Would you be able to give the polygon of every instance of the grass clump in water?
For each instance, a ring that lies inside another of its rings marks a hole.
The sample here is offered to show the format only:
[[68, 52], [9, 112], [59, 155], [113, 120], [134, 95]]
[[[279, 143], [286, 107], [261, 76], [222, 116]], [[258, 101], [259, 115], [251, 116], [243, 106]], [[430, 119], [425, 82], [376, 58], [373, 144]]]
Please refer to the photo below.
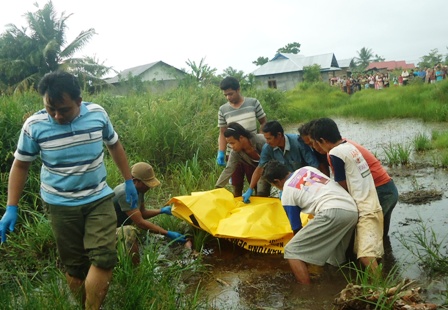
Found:
[[423, 133], [419, 133], [414, 137], [413, 142], [414, 149], [418, 152], [423, 152], [432, 149], [431, 140], [428, 136]]
[[417, 258], [419, 266], [430, 275], [443, 274], [448, 274], [448, 254], [446, 250], [448, 245], [448, 235], [441, 237], [423, 221], [419, 220], [417, 228], [410, 232], [410, 236], [399, 235], [399, 241], [413, 256]]
[[411, 146], [406, 144], [402, 144], [398, 143], [399, 144], [388, 143], [390, 144], [386, 147], [382, 147], [385, 153], [387, 162], [389, 166], [408, 165], [410, 162], [410, 158], [412, 150]]

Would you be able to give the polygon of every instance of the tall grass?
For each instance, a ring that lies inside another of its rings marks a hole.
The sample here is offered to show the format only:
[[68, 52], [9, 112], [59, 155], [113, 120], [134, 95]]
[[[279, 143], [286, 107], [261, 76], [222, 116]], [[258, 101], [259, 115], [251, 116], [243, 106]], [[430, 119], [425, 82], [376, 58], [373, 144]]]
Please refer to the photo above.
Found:
[[9, 234], [7, 243], [0, 245], [0, 255], [2, 259], [0, 266], [0, 282], [6, 281], [7, 282], [19, 274], [23, 274], [34, 277], [38, 277], [46, 273], [47, 270], [55, 267], [56, 255], [56, 249], [54, 240], [49, 221], [45, 215], [40, 212], [31, 210], [21, 210], [21, 215], [14, 232]]
[[346, 94], [340, 91], [340, 89], [323, 83], [316, 83], [312, 84], [306, 83], [300, 83], [296, 88], [286, 93], [286, 98], [284, 104], [288, 112], [285, 121], [297, 123], [320, 117], [335, 115], [338, 108], [345, 105], [349, 102], [350, 97]]
[[[182, 253], [175, 257], [172, 253], [172, 243], [167, 243], [161, 239], [153, 238], [143, 246], [142, 260], [138, 266], [133, 265], [130, 257], [123, 247], [118, 246], [119, 262], [115, 269], [109, 292], [105, 300], [104, 309], [207, 309], [208, 302], [198, 285], [201, 276], [207, 274], [207, 268], [202, 262], [200, 257], [193, 259], [188, 256], [189, 252]], [[54, 265], [39, 272], [39, 276], [32, 277], [26, 273], [17, 273], [17, 270], [11, 270], [11, 281], [1, 281], [0, 288], [0, 303], [2, 309], [81, 309], [81, 305], [76, 301], [69, 291], [64, 275]]]
[[349, 116], [363, 118], [374, 120], [396, 118], [416, 118], [428, 121], [444, 122], [448, 121], [448, 106], [443, 103], [448, 101], [448, 79], [438, 84], [420, 84], [403, 87], [392, 87], [378, 91], [371, 92], [367, 91], [356, 92], [350, 99], [347, 105], [342, 106], [337, 112], [337, 116]]
[[6, 283], [0, 284], [0, 292], [1, 308], [6, 310], [25, 309], [60, 309], [64, 310], [81, 309], [81, 307], [77, 305], [70, 292], [67, 285], [65, 285], [65, 276], [59, 270], [52, 268], [51, 270], [47, 270], [43, 277], [33, 279], [23, 274], [18, 274], [13, 281]]
[[440, 150], [441, 149], [447, 149], [448, 147], [448, 131], [443, 132], [437, 131], [433, 131], [432, 134], [432, 143], [433, 147]]
[[13, 155], [23, 122], [27, 116], [43, 107], [41, 98], [34, 92], [27, 92], [22, 94], [16, 94], [12, 96], [0, 96], [0, 173], [8, 172], [13, 160]]
[[119, 250], [119, 263], [115, 270], [109, 293], [104, 306], [105, 308], [116, 309], [206, 309], [207, 300], [199, 297], [202, 295], [199, 286], [197, 288], [198, 278], [207, 271], [201, 262], [200, 257], [196, 259], [189, 259], [188, 256], [182, 256], [175, 258], [169, 256], [170, 250], [170, 243], [168, 244], [161, 242], [153, 237], [143, 248], [142, 259], [139, 265], [134, 267], [129, 257], [124, 249]]

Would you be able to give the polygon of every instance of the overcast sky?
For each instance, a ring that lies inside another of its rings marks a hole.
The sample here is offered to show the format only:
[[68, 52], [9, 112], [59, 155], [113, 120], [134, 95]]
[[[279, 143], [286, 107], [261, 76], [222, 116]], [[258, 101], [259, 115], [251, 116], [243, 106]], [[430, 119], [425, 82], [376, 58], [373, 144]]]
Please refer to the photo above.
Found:
[[[357, 56], [360, 49], [366, 47], [387, 60], [404, 60], [417, 64], [422, 56], [437, 48], [440, 53], [446, 56], [448, 43], [448, 0], [417, 1], [411, 0], [377, 0], [373, 1], [357, 0], [313, 0], [309, 1], [289, 0], [230, 0], [224, 1], [202, 0], [172, 0], [154, 1], [132, 0], [121, 1], [79, 0], [52, 0], [59, 17], [62, 12], [73, 15], [67, 20], [68, 30], [66, 39], [69, 43], [83, 30], [94, 28], [97, 33], [77, 56], [94, 56], [117, 71], [161, 60], [175, 67], [188, 69], [187, 59], [198, 63], [205, 57], [205, 63], [221, 72], [229, 67], [249, 73], [258, 68], [251, 63], [260, 56], [272, 58], [277, 50], [292, 42], [301, 43], [300, 54], [307, 56], [329, 53], [334, 53], [338, 60]], [[3, 3], [0, 12], [0, 32], [5, 33], [5, 25], [11, 23], [20, 27], [27, 26], [23, 13], [37, 11], [33, 3], [37, 3], [42, 7], [48, 1], [36, 0], [16, 0]]]

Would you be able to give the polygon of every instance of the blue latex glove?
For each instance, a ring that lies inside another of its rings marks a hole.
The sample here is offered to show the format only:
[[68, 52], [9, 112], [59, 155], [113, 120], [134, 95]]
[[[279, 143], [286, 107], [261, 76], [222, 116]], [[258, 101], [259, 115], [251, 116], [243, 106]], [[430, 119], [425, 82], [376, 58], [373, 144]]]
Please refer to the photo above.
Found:
[[126, 201], [127, 202], [131, 204], [131, 209], [133, 209], [137, 208], [138, 200], [138, 194], [132, 179], [130, 179], [125, 181], [125, 185]]
[[242, 194], [244, 204], [245, 203], [250, 203], [250, 198], [253, 193], [253, 189], [251, 188], [249, 188], [246, 192]]
[[18, 210], [18, 206], [9, 205], [6, 207], [6, 211], [0, 221], [0, 227], [1, 243], [7, 242], [6, 241], [6, 234], [7, 230], [13, 232], [17, 220], [18, 214], [17, 215]]
[[175, 241], [183, 244], [184, 243], [187, 241], [185, 236], [177, 232], [169, 231], [168, 231], [166, 236]]
[[161, 214], [163, 214], [172, 215], [171, 208], [173, 207], [169, 206], [165, 206], [161, 208]]
[[217, 164], [220, 166], [226, 166], [225, 159], [225, 152], [221, 150], [218, 150], [217, 160]]

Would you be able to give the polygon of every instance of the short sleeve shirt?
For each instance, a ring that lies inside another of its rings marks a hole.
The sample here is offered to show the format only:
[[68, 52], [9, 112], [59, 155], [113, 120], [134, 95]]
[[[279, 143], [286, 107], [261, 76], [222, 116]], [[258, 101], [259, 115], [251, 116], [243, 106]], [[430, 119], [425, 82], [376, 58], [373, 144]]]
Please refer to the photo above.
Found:
[[309, 214], [314, 214], [326, 209], [337, 208], [352, 211], [357, 211], [356, 203], [350, 195], [345, 189], [322, 173], [317, 169], [309, 166], [305, 166], [295, 171], [292, 175], [286, 182], [283, 188], [282, 199], [282, 204], [286, 206], [300, 206], [302, 212]]
[[80, 108], [80, 114], [71, 122], [67, 124], [60, 124], [54, 121], [44, 108], [28, 118], [23, 125], [19, 139], [17, 149], [14, 154], [16, 159], [29, 162], [35, 160], [39, 155], [42, 161], [41, 176], [41, 195], [43, 200], [50, 204], [65, 206], [75, 206], [92, 202], [111, 194], [113, 190], [106, 184], [106, 169], [103, 161], [104, 157], [103, 142], [107, 145], [113, 145], [118, 141], [118, 137], [105, 110], [100, 106], [94, 103], [82, 102]]
[[229, 123], [234, 122], [238, 123], [242, 126], [247, 130], [253, 134], [257, 134], [257, 120], [259, 120], [266, 116], [266, 115], [260, 103], [257, 99], [253, 98], [246, 98], [245, 96], [243, 104], [237, 108], [232, 107], [229, 102], [228, 102], [220, 107], [218, 113], [218, 127], [226, 127]]
[[[126, 201], [125, 183], [122, 183], [114, 188], [114, 192], [115, 196], [112, 198], [117, 218], [117, 227], [124, 225], [128, 225], [132, 224], [132, 220], [127, 216], [126, 212], [131, 210], [131, 204]], [[138, 201], [137, 205], [140, 206], [144, 201], [144, 194], [138, 192]]]

